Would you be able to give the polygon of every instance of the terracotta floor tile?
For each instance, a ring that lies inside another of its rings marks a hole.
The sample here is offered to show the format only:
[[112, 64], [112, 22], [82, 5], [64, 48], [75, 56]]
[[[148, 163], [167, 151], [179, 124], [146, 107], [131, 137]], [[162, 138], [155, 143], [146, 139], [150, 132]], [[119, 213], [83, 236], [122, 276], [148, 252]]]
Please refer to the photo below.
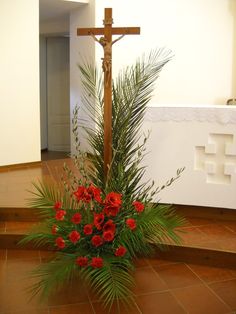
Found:
[[92, 304], [93, 308], [96, 314], [103, 314], [107, 313], [118, 314], [137, 314], [141, 313], [136, 303], [135, 304], [133, 303], [129, 305], [120, 303], [120, 309], [118, 308], [116, 304], [115, 304], [110, 308], [112, 309], [107, 308], [104, 308], [100, 302], [95, 302], [93, 303]]
[[203, 242], [196, 245], [194, 245], [194, 247], [201, 248], [209, 249], [214, 250], [222, 250], [222, 246], [219, 241], [208, 241], [210, 242], [206, 241], [208, 242]]
[[231, 231], [236, 232], [236, 222], [234, 221], [226, 221], [228, 222], [224, 222], [224, 226], [231, 230]]
[[28, 232], [38, 223], [32, 222], [27, 222], [13, 221], [9, 221], [7, 222], [6, 223], [6, 233], [11, 233], [11, 234], [15, 233], [24, 234], [30, 233]]
[[2, 284], [3, 285], [5, 282], [6, 284], [7, 268], [7, 264], [6, 260], [0, 260], [0, 289]]
[[50, 307], [50, 314], [94, 314], [94, 312], [91, 305], [88, 303], [81, 303], [77, 304], [63, 306], [55, 307]]
[[6, 254], [7, 250], [5, 249], [0, 249], [0, 260], [5, 260], [6, 258]]
[[184, 228], [185, 232], [180, 234], [179, 232], [179, 234], [182, 240], [182, 245], [187, 245], [191, 244], [191, 246], [197, 245], [201, 245], [200, 244], [208, 241], [209, 240], [205, 234], [198, 229], [200, 228], [194, 227], [190, 227], [188, 228]]
[[188, 219], [189, 223], [190, 223], [194, 226], [196, 227], [201, 226], [212, 224], [216, 223], [215, 222], [215, 220], [211, 219], [202, 218], [194, 217], [189, 217]]
[[51, 251], [39, 251], [40, 258], [41, 262], [46, 262], [50, 260], [55, 256], [55, 252]]
[[232, 310], [236, 311], [236, 279], [232, 279], [234, 280], [230, 280], [218, 282], [210, 284], [209, 285], [210, 288], [214, 290], [214, 291]]
[[6, 226], [5, 222], [0, 221], [0, 233], [5, 233], [6, 227]]
[[35, 259], [33, 260], [37, 259], [39, 260], [40, 255], [38, 250], [26, 250], [8, 249], [7, 252], [7, 260], [19, 260]]
[[57, 292], [53, 295], [51, 295], [48, 302], [49, 306], [55, 306], [73, 304], [81, 303], [85, 303], [89, 302], [88, 295], [86, 290], [79, 280], [74, 280], [73, 283], [69, 284], [65, 286], [59, 291]]
[[10, 284], [19, 282], [22, 286], [29, 287], [34, 283], [35, 283], [36, 279], [33, 279], [29, 272], [33, 271], [39, 264], [39, 259], [33, 259], [19, 260], [15, 259], [17, 260], [7, 260], [6, 266], [6, 270], [5, 274], [6, 278], [6, 282]]
[[133, 261], [133, 262], [136, 268], [142, 267], [146, 267], [149, 266], [147, 259], [143, 258], [138, 258], [134, 260]]
[[157, 273], [167, 285], [169, 289], [184, 287], [195, 285], [197, 285], [201, 283], [200, 279], [184, 264], [173, 264], [171, 265], [164, 265], [159, 267], [155, 266], [154, 265], [154, 269]]
[[213, 239], [214, 236], [214, 239], [219, 240], [226, 240], [226, 241], [234, 239], [235, 240], [236, 240], [236, 236], [234, 232], [230, 230], [223, 225], [219, 224], [215, 224], [215, 225], [202, 226], [198, 228], [198, 229], [212, 239]]
[[227, 241], [225, 240], [220, 240], [218, 241], [219, 247], [222, 250], [233, 252], [236, 252], [236, 235], [234, 239], [233, 237], [232, 239]]
[[32, 311], [36, 309], [42, 309], [42, 310], [47, 308], [47, 305], [43, 304], [39, 302], [38, 298], [34, 298], [30, 300], [30, 296], [29, 295], [26, 291], [24, 286], [22, 286], [22, 282], [21, 281], [17, 281], [13, 283], [9, 283], [0, 286], [0, 312], [2, 309], [2, 311], [7, 313], [12, 312], [21, 311], [25, 313]]
[[142, 295], [138, 297], [137, 303], [140, 309], [142, 314], [182, 314], [187, 313], [171, 294], [170, 292], [162, 292], [158, 293], [155, 293], [146, 295]]
[[[36, 308], [34, 309], [26, 309], [18, 311], [11, 311], [9, 314], [49, 314], [49, 310], [47, 309], [40, 309]], [[5, 313], [7, 314], [9, 313]]]
[[177, 298], [187, 311], [190, 314], [225, 314], [230, 312], [230, 308], [224, 303], [213, 293], [204, 285], [194, 286], [190, 287], [177, 289], [172, 291], [173, 295]]
[[147, 261], [151, 266], [159, 266], [172, 264], [176, 264], [177, 262], [169, 260], [161, 259], [157, 257], [156, 258], [154, 257], [152, 258], [148, 258]]
[[134, 276], [135, 280], [136, 287], [135, 287], [134, 292], [137, 296], [139, 294], [152, 292], [157, 291], [163, 291], [168, 289], [167, 286], [156, 272], [150, 267], [146, 267], [142, 268], [137, 268]]
[[225, 280], [232, 279], [236, 278], [236, 269], [221, 268], [204, 266], [205, 265], [189, 264], [188, 265], [192, 271], [198, 275], [201, 279], [207, 283], [215, 282]]

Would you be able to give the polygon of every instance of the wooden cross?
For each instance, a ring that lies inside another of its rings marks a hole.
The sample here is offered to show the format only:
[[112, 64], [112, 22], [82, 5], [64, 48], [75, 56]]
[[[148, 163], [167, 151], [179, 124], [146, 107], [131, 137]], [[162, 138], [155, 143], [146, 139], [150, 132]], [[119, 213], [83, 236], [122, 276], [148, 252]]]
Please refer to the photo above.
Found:
[[[105, 28], [77, 28], [77, 36], [90, 36], [103, 47], [104, 51], [104, 58], [102, 58], [102, 66], [104, 74], [104, 168], [105, 180], [107, 177], [108, 170], [112, 160], [112, 45], [120, 39], [126, 35], [136, 34], [140, 34], [140, 27], [112, 27], [113, 22], [112, 15], [112, 8], [105, 8], [105, 17], [103, 23]], [[116, 39], [117, 40], [112, 41], [112, 35], [122, 35]], [[95, 35], [102, 35], [99, 40]]]

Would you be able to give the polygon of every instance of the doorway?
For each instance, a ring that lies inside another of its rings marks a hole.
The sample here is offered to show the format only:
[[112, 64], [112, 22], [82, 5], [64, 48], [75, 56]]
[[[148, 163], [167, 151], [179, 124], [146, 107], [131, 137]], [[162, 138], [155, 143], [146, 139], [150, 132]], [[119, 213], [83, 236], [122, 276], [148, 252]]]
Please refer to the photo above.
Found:
[[40, 36], [40, 116], [41, 122], [41, 150], [45, 150], [57, 152], [70, 152], [70, 95], [69, 62], [69, 37], [46, 37]]

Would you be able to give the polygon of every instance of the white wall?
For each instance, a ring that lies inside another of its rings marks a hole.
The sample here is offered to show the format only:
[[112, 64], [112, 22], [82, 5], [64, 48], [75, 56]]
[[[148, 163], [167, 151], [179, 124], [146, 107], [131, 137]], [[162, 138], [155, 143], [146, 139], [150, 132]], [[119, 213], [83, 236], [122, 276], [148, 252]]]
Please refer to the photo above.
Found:
[[[80, 107], [79, 116], [80, 119], [87, 119], [81, 100], [82, 94], [82, 89], [78, 64], [83, 62], [85, 60], [89, 61], [94, 62], [95, 58], [95, 47], [94, 42], [89, 36], [81, 37], [77, 37], [77, 27], [94, 27], [95, 19], [95, 0], [90, 0], [90, 3], [85, 5], [77, 10], [72, 12], [70, 16], [70, 95], [71, 117], [72, 119], [72, 113], [75, 106], [77, 105]], [[88, 146], [86, 142], [84, 133], [80, 130], [81, 147], [86, 150]], [[74, 143], [73, 136], [71, 136], [71, 145], [72, 153], [74, 152], [74, 148], [73, 143]]]
[[69, 32], [69, 14], [58, 18], [54, 18], [52, 19], [40, 22], [40, 34], [43, 35], [49, 35], [54, 34], [52, 35], [63, 34], [68, 34]]
[[[152, 101], [153, 104], [183, 104], [187, 105], [196, 104], [218, 105], [225, 104], [227, 99], [236, 96], [236, 73], [236, 0], [149, 0], [145, 2], [133, 0], [98, 0], [96, 4], [96, 25], [101, 27], [105, 7], [113, 7], [114, 26], [141, 26], [141, 36], [127, 36], [114, 46], [113, 53], [113, 66], [114, 74], [123, 66], [134, 62], [137, 56], [156, 47], [167, 47], [173, 51], [174, 58], [164, 69], [159, 80], [155, 96]], [[96, 59], [100, 62], [102, 51], [99, 47]]]
[[0, 0], [0, 36], [1, 40], [0, 59], [0, 149], [0, 166], [4, 165], [31, 162], [40, 160], [40, 129], [39, 106], [39, 21], [39, 9], [38, 0]]

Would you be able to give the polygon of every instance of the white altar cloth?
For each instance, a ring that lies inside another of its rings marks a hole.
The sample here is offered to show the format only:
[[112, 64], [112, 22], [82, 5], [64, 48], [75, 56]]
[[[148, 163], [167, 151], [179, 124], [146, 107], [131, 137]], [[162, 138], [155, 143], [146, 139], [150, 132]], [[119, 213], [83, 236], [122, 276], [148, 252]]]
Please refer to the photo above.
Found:
[[177, 169], [182, 167], [186, 168], [179, 179], [171, 186], [162, 191], [156, 199], [164, 203], [217, 207], [229, 208], [236, 209], [236, 107], [232, 106], [193, 106], [189, 107], [179, 106], [165, 106], [161, 107], [148, 107], [144, 120], [143, 131], [147, 134], [149, 129], [151, 132], [147, 146], [147, 151], [149, 152], [144, 161], [147, 168], [145, 180], [154, 179], [157, 185], [162, 185], [175, 174]]

